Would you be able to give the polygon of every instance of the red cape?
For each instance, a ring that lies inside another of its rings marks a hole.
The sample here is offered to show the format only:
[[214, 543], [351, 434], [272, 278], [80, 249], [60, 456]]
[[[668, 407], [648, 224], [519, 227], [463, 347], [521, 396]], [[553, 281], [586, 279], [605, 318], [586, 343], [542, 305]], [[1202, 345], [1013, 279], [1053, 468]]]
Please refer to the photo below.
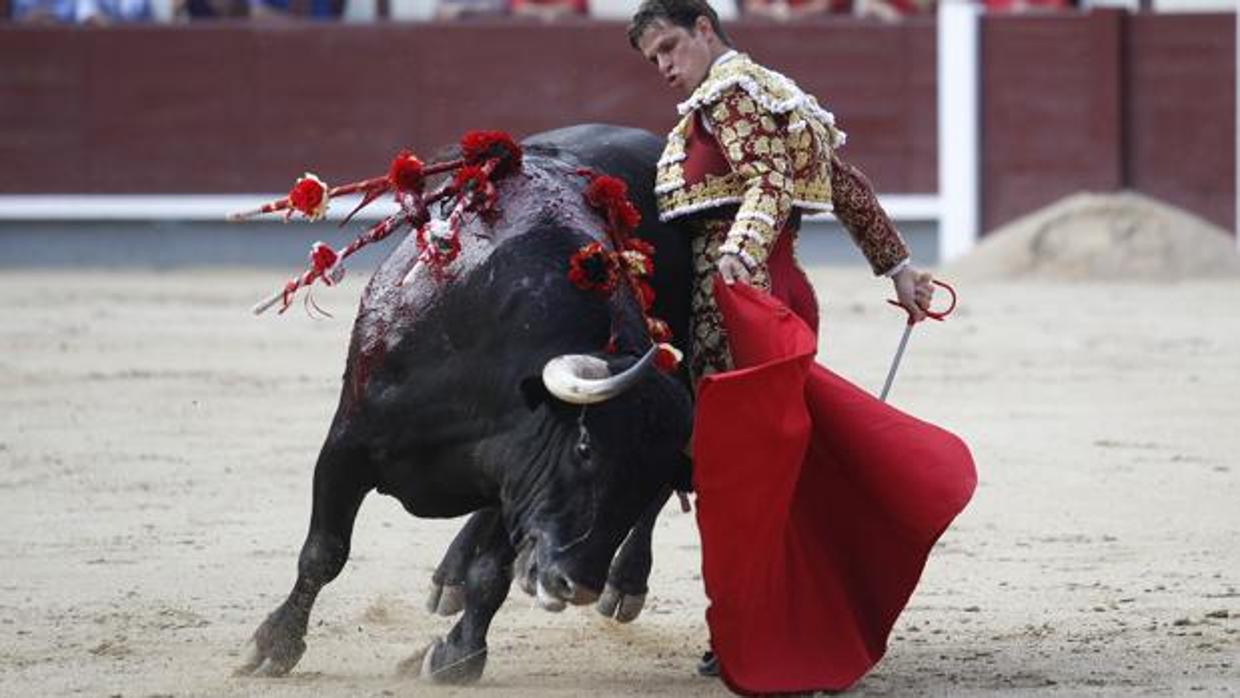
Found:
[[712, 647], [720, 659], [722, 677], [731, 689], [742, 694], [847, 689], [883, 656], [889, 632], [914, 589], [933, 543], [970, 499], [977, 480], [971, 454], [955, 435], [896, 410], [814, 362], [817, 338], [800, 318], [772, 297], [745, 285], [716, 284], [716, 295], [729, 335], [736, 370], [704, 377], [699, 385], [694, 437], [694, 478]]

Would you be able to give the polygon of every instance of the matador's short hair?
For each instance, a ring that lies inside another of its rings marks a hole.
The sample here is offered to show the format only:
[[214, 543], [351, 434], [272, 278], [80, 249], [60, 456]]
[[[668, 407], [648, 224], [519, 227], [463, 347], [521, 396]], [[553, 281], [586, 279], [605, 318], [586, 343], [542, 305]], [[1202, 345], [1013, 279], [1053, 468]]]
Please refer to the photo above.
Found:
[[715, 33], [726, 46], [732, 46], [731, 40], [722, 28], [718, 15], [710, 4], [705, 0], [642, 0], [627, 29], [628, 38], [632, 47], [637, 50], [640, 37], [651, 24], [661, 21], [693, 31], [698, 16], [706, 17]]

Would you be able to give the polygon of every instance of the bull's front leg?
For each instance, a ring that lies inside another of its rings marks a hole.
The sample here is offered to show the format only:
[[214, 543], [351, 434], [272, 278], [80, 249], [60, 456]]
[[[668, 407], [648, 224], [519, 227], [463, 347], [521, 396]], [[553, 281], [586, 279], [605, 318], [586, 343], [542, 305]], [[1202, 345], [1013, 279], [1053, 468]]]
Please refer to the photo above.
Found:
[[426, 605], [429, 612], [444, 616], [454, 615], [463, 609], [465, 602], [465, 582], [471, 563], [478, 553], [480, 544], [486, 543], [491, 528], [499, 517], [499, 508], [490, 508], [475, 512], [454, 538], [432, 576], [431, 586]]
[[507, 531], [496, 509], [494, 515], [483, 517], [481, 512], [475, 515], [477, 527], [471, 534], [476, 546], [464, 580], [464, 612], [446, 638], [433, 641], [430, 645], [399, 664], [397, 672], [408, 675], [419, 675], [439, 683], [465, 684], [477, 681], [482, 675], [487, 659], [486, 636], [492, 619], [506, 598], [512, 579], [512, 568], [515, 552], [509, 541]]
[[308, 533], [299, 556], [297, 578], [292, 590], [284, 602], [271, 613], [252, 636], [253, 648], [246, 661], [236, 670], [239, 675], [284, 676], [296, 665], [306, 648], [304, 640], [312, 607], [321, 588], [333, 580], [340, 572], [348, 558], [353, 527], [360, 504], [371, 487], [361, 481], [359, 474], [364, 469], [340, 449], [329, 447], [324, 447], [316, 467], [313, 489], [312, 514]]
[[637, 521], [614, 558], [610, 567], [606, 586], [595, 605], [596, 612], [623, 623], [631, 622], [639, 616], [644, 606], [648, 589], [648, 578], [653, 564], [652, 545], [652, 534], [658, 516], [671, 495], [673, 488], [667, 487], [659, 493]]

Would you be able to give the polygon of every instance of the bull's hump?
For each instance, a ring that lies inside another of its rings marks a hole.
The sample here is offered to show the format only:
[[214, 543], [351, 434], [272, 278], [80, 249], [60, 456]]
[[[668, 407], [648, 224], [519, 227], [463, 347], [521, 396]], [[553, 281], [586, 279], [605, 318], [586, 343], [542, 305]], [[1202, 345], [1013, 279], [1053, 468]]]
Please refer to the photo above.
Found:
[[582, 231], [595, 236], [602, 223], [601, 219], [586, 206], [582, 196], [585, 180], [567, 165], [543, 158], [527, 158], [527, 162], [520, 173], [499, 183], [499, 218], [490, 224], [480, 220], [474, 220], [461, 232], [480, 237], [490, 237], [495, 245], [546, 226], [562, 227]]

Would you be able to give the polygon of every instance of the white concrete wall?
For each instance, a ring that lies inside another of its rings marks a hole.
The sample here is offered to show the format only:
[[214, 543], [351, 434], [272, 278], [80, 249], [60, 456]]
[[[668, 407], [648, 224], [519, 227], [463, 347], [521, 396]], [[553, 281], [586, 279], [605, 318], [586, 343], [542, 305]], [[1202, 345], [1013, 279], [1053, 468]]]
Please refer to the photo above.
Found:
[[1236, 0], [1154, 0], [1153, 5], [1156, 12], [1229, 12], [1236, 10]]
[[940, 208], [938, 239], [938, 261], [946, 262], [969, 252], [975, 245], [979, 234], [980, 216], [980, 141], [979, 10], [976, 5], [958, 0], [946, 0], [938, 9], [937, 66], [938, 173]]

